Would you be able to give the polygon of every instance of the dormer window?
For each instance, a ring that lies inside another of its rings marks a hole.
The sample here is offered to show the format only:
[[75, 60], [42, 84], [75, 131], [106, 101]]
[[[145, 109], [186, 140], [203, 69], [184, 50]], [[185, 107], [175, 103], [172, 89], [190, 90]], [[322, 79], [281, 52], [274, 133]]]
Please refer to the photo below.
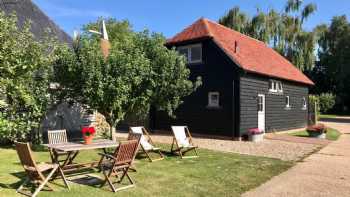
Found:
[[270, 80], [269, 83], [269, 91], [273, 93], [283, 93], [283, 91], [282, 82], [274, 80]]
[[200, 44], [196, 44], [194, 45], [190, 45], [178, 47], [178, 49], [177, 49], [180, 54], [185, 56], [189, 64], [190, 63], [198, 63], [202, 62], [202, 45]]

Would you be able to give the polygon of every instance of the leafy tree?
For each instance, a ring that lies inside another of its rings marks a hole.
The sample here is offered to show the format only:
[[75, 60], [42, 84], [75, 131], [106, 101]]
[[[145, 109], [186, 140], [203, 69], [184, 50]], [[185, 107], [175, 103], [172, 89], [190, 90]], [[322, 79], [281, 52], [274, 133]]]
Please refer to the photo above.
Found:
[[35, 39], [30, 31], [30, 22], [26, 23], [22, 29], [17, 28], [17, 19], [15, 15], [7, 16], [0, 12], [0, 94], [0, 143], [7, 143], [16, 140], [30, 139], [32, 133], [38, 129], [42, 118], [47, 108], [49, 101], [48, 93], [49, 81], [51, 75], [50, 62], [52, 58], [48, 49], [53, 49], [53, 45], [48, 44], [52, 42], [40, 42]]
[[339, 111], [348, 110], [350, 109], [350, 94], [348, 90], [350, 89], [350, 40], [350, 24], [345, 16], [335, 16], [329, 26], [325, 25], [319, 25], [315, 30], [319, 38], [318, 44], [319, 46], [318, 51], [319, 61], [317, 61], [315, 68], [308, 73], [316, 83], [316, 85], [312, 91], [318, 94], [330, 92], [336, 95], [337, 99], [337, 107]]
[[225, 15], [219, 19], [219, 23], [242, 33], [262, 41], [273, 47], [278, 52], [289, 60], [301, 70], [312, 68], [315, 60], [315, 54], [314, 54], [316, 39], [314, 32], [309, 32], [303, 29], [303, 24], [310, 15], [316, 11], [316, 5], [312, 4], [308, 4], [302, 7], [302, 0], [288, 0], [285, 7], [284, 11], [278, 13], [276, 10], [272, 9], [266, 13], [259, 10], [257, 12], [252, 18], [240, 11], [238, 7], [233, 8]]
[[333, 94], [329, 93], [323, 93], [319, 95], [319, 102], [320, 110], [322, 113], [326, 113], [329, 112], [330, 108], [331, 110], [335, 104], [335, 96]]
[[129, 24], [124, 21], [120, 22], [113, 19], [108, 19], [106, 25], [108, 30], [111, 47], [110, 54], [105, 60], [100, 49], [98, 36], [89, 34], [86, 30], [92, 28], [97, 28], [100, 21], [86, 25], [83, 33], [77, 42], [74, 49], [64, 48], [64, 47], [57, 51], [58, 58], [55, 64], [55, 73], [58, 81], [62, 86], [62, 93], [65, 98], [72, 99], [88, 106], [104, 115], [111, 128], [111, 133], [117, 124], [129, 114], [136, 114], [141, 117], [147, 114], [151, 106], [166, 110], [170, 115], [181, 103], [181, 98], [188, 95], [194, 90], [194, 86], [192, 82], [188, 80], [190, 71], [186, 68], [185, 59], [174, 50], [169, 50], [164, 46], [165, 38], [159, 34], [151, 34], [147, 31], [139, 33], [132, 32]]

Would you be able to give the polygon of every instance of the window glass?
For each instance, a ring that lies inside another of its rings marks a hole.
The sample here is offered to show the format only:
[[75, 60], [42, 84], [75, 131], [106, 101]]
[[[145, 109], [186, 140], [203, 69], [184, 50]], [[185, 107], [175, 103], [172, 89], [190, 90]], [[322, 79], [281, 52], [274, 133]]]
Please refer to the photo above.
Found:
[[306, 109], [307, 106], [306, 99], [304, 96], [302, 99], [302, 108], [305, 109]]
[[202, 50], [201, 45], [195, 45], [197, 46], [192, 46], [191, 49], [191, 60], [189, 61], [194, 62], [200, 62], [202, 58], [201, 55], [202, 57]]
[[286, 95], [285, 100], [286, 107], [289, 107], [290, 105], [290, 103], [289, 96], [287, 96]]
[[208, 99], [209, 97], [208, 105], [212, 107], [218, 107], [219, 105], [219, 93], [217, 92], [209, 92]]
[[263, 106], [263, 97], [262, 96], [258, 96], [258, 111], [264, 111]]
[[188, 54], [189, 56], [188, 48], [182, 47], [184, 48], [179, 48], [178, 51], [180, 54], [185, 56], [186, 60], [188, 60]]

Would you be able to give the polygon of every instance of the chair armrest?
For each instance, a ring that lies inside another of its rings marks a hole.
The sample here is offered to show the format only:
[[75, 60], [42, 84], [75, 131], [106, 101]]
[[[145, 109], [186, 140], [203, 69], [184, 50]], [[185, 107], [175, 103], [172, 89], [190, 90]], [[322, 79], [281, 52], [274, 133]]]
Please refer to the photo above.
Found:
[[101, 153], [97, 153], [102, 156], [102, 158], [104, 157], [115, 160], [117, 159], [113, 156], [109, 154]]

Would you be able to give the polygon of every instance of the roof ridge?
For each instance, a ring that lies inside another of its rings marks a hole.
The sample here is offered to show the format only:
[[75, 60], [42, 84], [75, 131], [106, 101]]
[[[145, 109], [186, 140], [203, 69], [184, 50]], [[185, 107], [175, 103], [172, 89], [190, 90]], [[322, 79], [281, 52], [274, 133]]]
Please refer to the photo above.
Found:
[[208, 19], [202, 17], [200, 20], [202, 20], [204, 24], [205, 28], [207, 31], [210, 37], [214, 37], [213, 33], [211, 31], [210, 27], [208, 23]]
[[266, 45], [266, 43], [262, 41], [255, 38], [249, 36], [240, 32], [235, 30], [223, 25], [209, 19], [205, 18], [202, 18], [208, 22], [213, 23], [213, 24], [228, 30], [243, 36], [247, 38], [261, 43]]

